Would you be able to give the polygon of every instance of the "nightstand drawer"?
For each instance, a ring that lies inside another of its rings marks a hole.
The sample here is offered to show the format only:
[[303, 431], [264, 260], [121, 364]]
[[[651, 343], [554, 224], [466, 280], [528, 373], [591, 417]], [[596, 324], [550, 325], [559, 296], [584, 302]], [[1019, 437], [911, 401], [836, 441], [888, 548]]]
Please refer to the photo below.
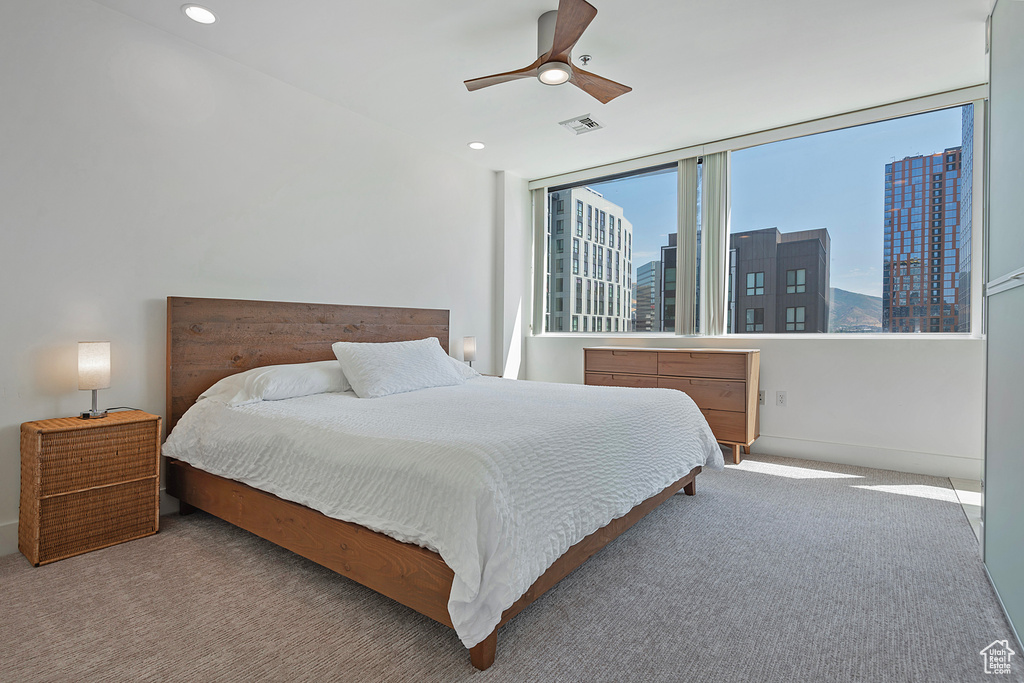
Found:
[[159, 437], [154, 422], [134, 422], [108, 425], [83, 431], [62, 431], [36, 432], [28, 437], [38, 439], [39, 469], [39, 495], [42, 497], [149, 477], [157, 476], [159, 464], [156, 441]]
[[627, 387], [648, 388], [657, 388], [659, 383], [656, 376], [617, 374], [591, 373], [589, 372], [585, 374], [585, 384], [590, 385]]
[[717, 440], [723, 442], [743, 443], [746, 439], [746, 413], [736, 412], [701, 409]]
[[658, 371], [658, 353], [644, 350], [596, 349], [585, 349], [585, 368], [587, 372], [597, 372], [641, 374], [656, 375]]
[[38, 563], [42, 564], [149, 535], [157, 532], [157, 517], [158, 485], [156, 477], [143, 480], [81, 491], [45, 498], [40, 501], [39, 518]]
[[745, 380], [747, 355], [742, 353], [671, 352], [673, 353], [658, 353], [658, 363], [657, 374], [662, 375], [693, 377], [704, 377]]
[[745, 409], [746, 389], [745, 382], [721, 380], [666, 377], [658, 377], [658, 387], [680, 390], [688, 394], [700, 408], [738, 412], [742, 413]]

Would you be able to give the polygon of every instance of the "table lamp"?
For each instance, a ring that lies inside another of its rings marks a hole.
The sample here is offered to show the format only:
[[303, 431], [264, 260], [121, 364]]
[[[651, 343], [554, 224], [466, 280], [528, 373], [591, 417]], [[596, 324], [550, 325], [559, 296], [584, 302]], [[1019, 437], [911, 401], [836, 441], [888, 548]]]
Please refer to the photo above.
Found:
[[79, 342], [78, 365], [79, 378], [78, 382], [79, 390], [92, 390], [92, 410], [81, 413], [81, 419], [90, 419], [103, 418], [107, 416], [107, 412], [98, 410], [97, 401], [97, 392], [101, 389], [106, 389], [110, 387], [110, 342]]

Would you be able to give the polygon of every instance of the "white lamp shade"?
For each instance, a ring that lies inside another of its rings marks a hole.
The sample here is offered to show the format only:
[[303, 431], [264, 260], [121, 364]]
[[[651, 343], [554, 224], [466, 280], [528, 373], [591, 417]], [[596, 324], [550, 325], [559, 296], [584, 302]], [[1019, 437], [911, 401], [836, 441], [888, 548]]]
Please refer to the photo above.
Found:
[[106, 389], [110, 387], [110, 342], [79, 342], [79, 354], [78, 358], [79, 378], [78, 384], [80, 390], [93, 390]]
[[463, 338], [463, 351], [464, 361], [470, 362], [476, 360], [476, 336], [468, 336]]

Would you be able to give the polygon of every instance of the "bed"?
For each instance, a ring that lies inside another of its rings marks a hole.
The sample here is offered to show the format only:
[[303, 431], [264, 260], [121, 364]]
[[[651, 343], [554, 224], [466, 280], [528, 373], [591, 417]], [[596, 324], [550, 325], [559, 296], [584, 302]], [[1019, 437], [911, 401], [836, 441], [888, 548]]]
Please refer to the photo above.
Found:
[[[499, 580], [479, 579], [479, 592], [467, 593], [466, 584], [478, 567], [453, 550], [454, 544], [475, 553], [485, 538], [529, 538], [518, 527], [561, 523], [568, 507], [544, 513], [535, 499], [509, 512], [488, 497], [477, 518], [463, 517], [448, 525], [458, 530], [474, 526], [502, 528], [465, 540], [405, 532], [419, 524], [433, 530], [430, 507], [406, 510], [390, 501], [420, 494], [414, 487], [399, 496], [373, 494], [362, 484], [340, 496], [349, 507], [334, 508], [314, 492], [295, 495], [289, 480], [271, 481], [252, 473], [250, 452], [274, 453], [275, 435], [258, 431], [288, 420], [306, 425], [298, 434], [310, 439], [309, 457], [324, 459], [316, 449], [338, 438], [336, 423], [350, 418], [357, 425], [392, 420], [385, 439], [376, 431], [359, 434], [343, 449], [350, 460], [364, 450], [363, 460], [377, 467], [414, 468], [422, 460], [464, 456], [467, 462], [505, 462], [504, 471], [483, 475], [479, 488], [502, 503], [549, 479], [545, 472], [533, 473], [535, 467], [561, 468], [561, 459], [537, 457], [519, 442], [537, 443], [537, 433], [550, 434], [555, 423], [542, 424], [549, 409], [531, 406], [530, 383], [477, 377], [460, 386], [428, 389], [382, 400], [355, 398], [350, 392], [268, 402], [227, 410], [205, 399], [184, 420], [171, 450], [183, 459], [168, 458], [167, 491], [180, 500], [183, 513], [199, 508], [319, 563], [458, 631], [477, 669], [486, 669], [494, 662], [498, 628], [680, 488], [692, 496], [701, 466], [671, 458], [661, 467], [637, 459], [628, 469], [646, 489], [617, 471], [610, 479], [623, 479], [622, 491], [599, 491], [604, 484], [580, 466], [567, 484], [593, 493], [600, 529], [587, 516], [575, 522], [575, 534], [543, 532], [562, 543], [511, 543], [502, 552], [480, 551], [479, 568], [499, 575]], [[168, 426], [171, 431], [204, 390], [225, 377], [260, 366], [334, 359], [333, 341], [380, 342], [436, 338], [446, 354], [448, 347], [448, 311], [170, 297], [168, 301]], [[199, 454], [202, 438], [188, 436], [206, 413], [240, 420], [237, 433], [248, 438], [226, 447], [245, 452], [243, 470], [227, 469]], [[484, 441], [474, 423], [487, 418], [486, 406], [507, 398], [523, 412], [535, 411], [533, 441], [516, 433], [505, 440], [493, 428]], [[620, 393], [631, 389], [561, 386], [535, 387], [558, 405], [593, 398], [592, 390]], [[415, 423], [431, 405], [444, 406], [440, 413], [463, 416], [445, 425], [450, 441], [427, 438], [429, 422]], [[595, 413], [616, 395], [596, 396], [590, 422], [608, 422], [615, 412]], [[428, 482], [419, 488], [430, 491], [447, 487], [450, 474], [432, 481], [424, 470], [411, 478]], [[504, 477], [522, 461], [534, 483], [524, 484]], [[386, 512], [354, 514], [376, 495]], [[644, 394], [676, 409], [674, 392]], [[714, 445], [706, 424], [692, 433]], [[587, 454], [574, 455], [555, 442], [566, 463]], [[415, 458], [403, 453], [404, 445], [416, 442]], [[347, 474], [326, 488], [342, 491]], [[653, 476], [672, 479], [652, 487]], [[290, 450], [300, 436], [287, 436]], [[387, 457], [373, 457], [376, 449], [389, 453]], [[702, 443], [698, 449], [709, 453], [712, 446]], [[665, 442], [650, 452], [666, 451]], [[378, 521], [390, 515], [391, 526]], [[340, 417], [320, 420], [321, 413]]]

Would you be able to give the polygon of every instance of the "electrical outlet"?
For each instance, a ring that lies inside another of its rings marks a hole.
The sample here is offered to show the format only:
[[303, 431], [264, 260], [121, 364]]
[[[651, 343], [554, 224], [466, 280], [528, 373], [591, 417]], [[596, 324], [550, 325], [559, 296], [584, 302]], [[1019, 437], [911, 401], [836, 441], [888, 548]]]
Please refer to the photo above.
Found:
[[764, 390], [759, 390], [758, 394], [759, 398], [759, 404], [761, 405], [765, 405], [766, 399], [766, 391]]
[[787, 403], [787, 395], [785, 391], [776, 391], [776, 406], [781, 407], [786, 407]]

